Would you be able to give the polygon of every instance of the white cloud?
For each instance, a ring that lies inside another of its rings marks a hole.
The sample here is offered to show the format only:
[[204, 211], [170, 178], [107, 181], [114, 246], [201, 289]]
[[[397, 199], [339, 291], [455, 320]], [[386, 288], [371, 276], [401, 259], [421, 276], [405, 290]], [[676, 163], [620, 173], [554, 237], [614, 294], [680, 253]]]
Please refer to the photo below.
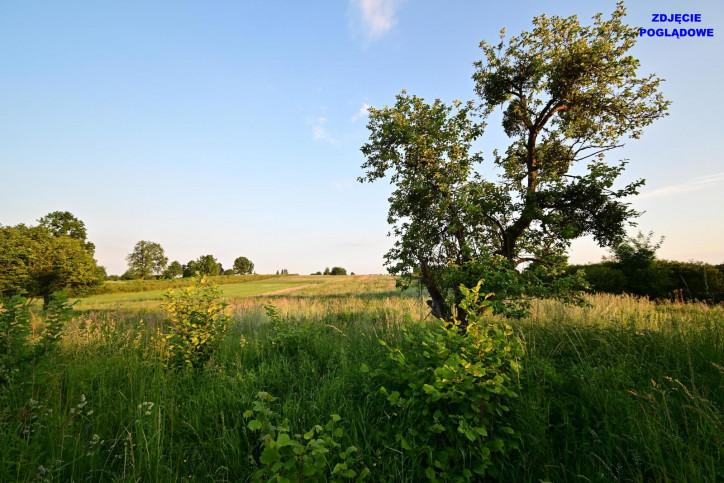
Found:
[[314, 140], [323, 140], [329, 137], [325, 129], [321, 126], [314, 126], [313, 130], [313, 134]]
[[327, 122], [327, 118], [321, 117], [312, 121], [311, 124], [313, 124], [313, 128], [312, 132], [314, 140], [320, 142], [326, 142], [332, 144], [338, 144], [339, 140], [329, 135], [328, 130], [322, 126]]
[[350, 4], [352, 15], [352, 28], [355, 30], [361, 29], [364, 35], [368, 41], [377, 41], [397, 23], [395, 16], [397, 10], [404, 0], [350, 0]]
[[369, 108], [373, 106], [370, 105], [365, 103], [364, 102], [356, 114], [350, 118], [350, 122], [354, 122], [368, 115]]
[[649, 198], [655, 198], [668, 196], [697, 191], [718, 185], [724, 183], [724, 172], [694, 178], [686, 182], [652, 190], [641, 193], [636, 199]]

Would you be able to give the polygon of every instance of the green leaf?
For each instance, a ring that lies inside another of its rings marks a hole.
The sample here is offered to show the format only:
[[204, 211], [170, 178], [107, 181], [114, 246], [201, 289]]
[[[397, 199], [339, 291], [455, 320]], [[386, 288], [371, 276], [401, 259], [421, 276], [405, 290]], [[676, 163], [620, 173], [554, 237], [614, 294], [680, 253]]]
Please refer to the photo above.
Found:
[[262, 424], [259, 420], [255, 419], [253, 420], [251, 420], [248, 424], [248, 428], [253, 431], [258, 430], [262, 428]]
[[275, 449], [266, 448], [262, 453], [260, 459], [260, 463], [268, 465], [280, 458], [279, 452]]
[[404, 437], [400, 437], [401, 447], [405, 450], [412, 450], [412, 448]]
[[287, 446], [291, 444], [292, 442], [288, 434], [286, 433], [280, 433], [277, 439], [277, 445], [280, 447]]

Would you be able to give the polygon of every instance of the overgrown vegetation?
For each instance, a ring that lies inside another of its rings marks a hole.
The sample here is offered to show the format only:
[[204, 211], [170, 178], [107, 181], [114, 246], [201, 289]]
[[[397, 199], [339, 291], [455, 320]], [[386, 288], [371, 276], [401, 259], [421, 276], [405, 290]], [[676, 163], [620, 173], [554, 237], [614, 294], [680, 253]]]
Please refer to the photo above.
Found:
[[[507, 453], [518, 448], [519, 432], [510, 427], [508, 412], [518, 393], [520, 362], [524, 351], [509, 325], [491, 324], [486, 315], [492, 308], [482, 295], [479, 284], [471, 290], [461, 286], [462, 304], [469, 316], [464, 332], [457, 320], [402, 325], [403, 344], [399, 347], [380, 341], [389, 351], [389, 358], [372, 373], [383, 385], [380, 390], [396, 415], [383, 431], [395, 436], [395, 444], [408, 454], [415, 468], [414, 476], [418, 479], [452, 481], [498, 475]], [[365, 364], [363, 371], [369, 370]]]
[[[250, 428], [244, 413], [253, 407], [260, 391], [278, 398], [265, 404], [275, 413], [272, 425], [288, 428], [288, 435], [303, 447], [327, 432], [343, 451], [355, 447], [346, 460], [358, 476], [368, 467], [368, 481], [418, 481], [429, 455], [420, 453], [417, 443], [457, 449], [452, 468], [464, 470], [475, 449], [490, 442], [497, 427], [507, 452], [490, 454], [499, 481], [572, 481], [583, 477], [596, 481], [716, 481], [724, 475], [723, 439], [724, 309], [718, 306], [657, 304], [625, 296], [595, 295], [588, 299], [592, 307], [571, 307], [552, 301], [531, 301], [530, 317], [508, 321], [513, 333], [504, 340], [522, 343], [519, 378], [508, 364], [506, 387], [519, 397], [492, 394], [487, 407], [503, 404], [510, 408], [494, 426], [483, 425], [489, 435], [474, 442], [458, 431], [453, 418], [440, 421], [446, 429], [439, 441], [426, 433], [436, 413], [414, 414], [429, 400], [446, 416], [465, 406], [465, 398], [442, 380], [444, 370], [409, 372], [415, 380], [424, 380], [443, 396], [419, 391], [409, 409], [395, 405], [379, 392], [383, 380], [359, 370], [365, 364], [372, 372], [394, 362], [388, 356], [396, 350], [438, 369], [452, 355], [450, 340], [462, 341], [455, 332], [441, 332], [414, 291], [397, 292], [391, 277], [330, 277], [331, 281], [277, 296], [226, 300], [233, 327], [200, 369], [167, 370], [159, 361], [161, 355], [151, 336], [169, 315], [154, 311], [88, 311], [67, 322], [55, 347], [25, 366], [25, 374], [0, 390], [0, 481], [79, 481], [88, 479], [174, 481], [247, 481], [277, 461], [262, 462], [264, 432]], [[429, 358], [411, 348], [427, 341], [430, 333], [443, 346]], [[463, 365], [454, 366], [457, 377], [476, 386], [482, 380]], [[303, 434], [318, 425], [324, 427], [334, 413], [340, 417], [332, 430], [317, 431], [308, 441]], [[384, 381], [389, 397], [396, 389], [405, 399], [404, 389]], [[30, 313], [31, 327], [40, 326], [43, 316]], [[270, 321], [263, 308], [273, 304], [276, 322]], [[463, 355], [472, 362], [479, 356], [470, 347]], [[412, 450], [406, 450], [396, 436], [401, 431]], [[409, 429], [426, 431], [411, 442]], [[436, 467], [438, 481], [451, 480]], [[507, 366], [491, 364], [494, 372]]]
[[575, 265], [568, 267], [569, 272], [583, 271], [592, 292], [603, 292], [615, 294], [625, 293], [657, 299], [699, 301], [718, 303], [724, 301], [724, 271], [717, 266], [700, 262], [681, 262], [656, 259], [656, 252], [663, 240], [656, 242], [652, 241], [653, 233], [646, 235], [640, 233], [635, 237], [629, 237], [612, 249], [613, 258], [595, 264]]

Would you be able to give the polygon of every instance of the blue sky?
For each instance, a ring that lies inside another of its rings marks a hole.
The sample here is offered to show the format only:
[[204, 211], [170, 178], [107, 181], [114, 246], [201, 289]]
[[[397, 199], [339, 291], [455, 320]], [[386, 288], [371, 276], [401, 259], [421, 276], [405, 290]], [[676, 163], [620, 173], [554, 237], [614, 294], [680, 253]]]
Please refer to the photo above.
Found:
[[[0, 3], [0, 224], [32, 223], [48, 212], [67, 209], [85, 222], [98, 259], [113, 274], [126, 270], [125, 257], [139, 239], [160, 242], [169, 258], [183, 263], [211, 252], [227, 267], [241, 254], [253, 260], [260, 274], [286, 268], [293, 273], [307, 273], [339, 265], [357, 273], [383, 273], [383, 255], [391, 246], [386, 219], [389, 185], [356, 183], [364, 159], [358, 148], [367, 140], [365, 107], [390, 105], [401, 89], [433, 101], [473, 98], [472, 63], [480, 58], [479, 41], [495, 41], [502, 26], [512, 35], [529, 28], [534, 15], [577, 15], [586, 22], [598, 10], [610, 15], [616, 2], [538, 2], [354, 0], [348, 3], [327, 1], [203, 2], [56, 2], [8, 1]], [[724, 74], [724, 2], [628, 1], [628, 24], [676, 27], [651, 23], [651, 13], [702, 13], [701, 27], [714, 28], [715, 38], [641, 38], [634, 51], [645, 74], [653, 72], [666, 79], [661, 91], [673, 102], [669, 116], [648, 128], [641, 139], [610, 155], [611, 160], [630, 158], [624, 181], [644, 177], [648, 183], [632, 205], [645, 213], [639, 220], [639, 228], [667, 237], [658, 255], [664, 258], [724, 263], [724, 167], [721, 150], [724, 104], [720, 87]], [[575, 243], [570, 258], [576, 262], [597, 261], [605, 252], [587, 239]], [[485, 154], [507, 142], [494, 117], [482, 143]]]

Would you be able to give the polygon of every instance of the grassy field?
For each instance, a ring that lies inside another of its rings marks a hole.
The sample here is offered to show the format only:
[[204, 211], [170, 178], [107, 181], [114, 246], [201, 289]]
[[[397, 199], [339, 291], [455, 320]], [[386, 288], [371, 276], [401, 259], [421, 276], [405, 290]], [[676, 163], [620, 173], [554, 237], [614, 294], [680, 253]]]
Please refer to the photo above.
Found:
[[[165, 287], [164, 289], [129, 292], [118, 290], [116, 292], [91, 296], [81, 299], [76, 308], [83, 310], [110, 310], [159, 308], [164, 294], [170, 289]], [[328, 282], [327, 277], [313, 276], [282, 276], [253, 279], [236, 283], [224, 284], [219, 286], [226, 298], [256, 295], [308, 285]], [[126, 284], [129, 282], [106, 282], [117, 284]], [[169, 288], [179, 291], [183, 286]], [[135, 282], [138, 286], [141, 282]], [[214, 277], [218, 279], [223, 277]]]
[[[358, 276], [354, 277], [290, 277], [222, 287], [234, 326], [203, 371], [169, 370], [161, 365], [151, 336], [166, 316], [157, 309], [158, 295], [148, 292], [126, 300], [107, 295], [82, 300], [83, 313], [67, 325], [57, 350], [26, 366], [11, 368], [11, 382], [0, 389], [0, 481], [251, 481], [263, 458], [259, 433], [252, 431], [243, 413], [252, 407], [260, 390], [276, 396], [271, 408], [289, 422], [290, 434], [305, 432], [328, 421], [332, 413], [340, 415], [338, 440], [344, 448], [354, 444], [360, 456], [349, 464], [371, 471], [368, 481], [420, 481], [419, 469], [425, 464], [418, 453], [405, 449], [393, 435], [406, 422], [410, 416], [403, 410], [392, 410], [377, 380], [360, 367], [378, 368], [389, 356], [381, 341], [392, 347], [402, 347], [402, 328], [416, 321], [431, 322], [419, 293], [396, 291], [391, 277]], [[524, 345], [516, 398], [506, 418], [516, 432], [520, 449], [493, 456], [500, 473], [490, 481], [721, 481], [724, 477], [724, 308], [699, 305], [658, 305], [632, 297], [592, 296], [590, 308], [571, 308], [548, 300], [535, 303], [530, 318], [512, 322], [515, 338]], [[273, 303], [284, 325], [270, 323], [264, 307]], [[468, 450], [463, 437], [458, 448], [463, 459]], [[295, 289], [270, 295], [259, 294]]]

